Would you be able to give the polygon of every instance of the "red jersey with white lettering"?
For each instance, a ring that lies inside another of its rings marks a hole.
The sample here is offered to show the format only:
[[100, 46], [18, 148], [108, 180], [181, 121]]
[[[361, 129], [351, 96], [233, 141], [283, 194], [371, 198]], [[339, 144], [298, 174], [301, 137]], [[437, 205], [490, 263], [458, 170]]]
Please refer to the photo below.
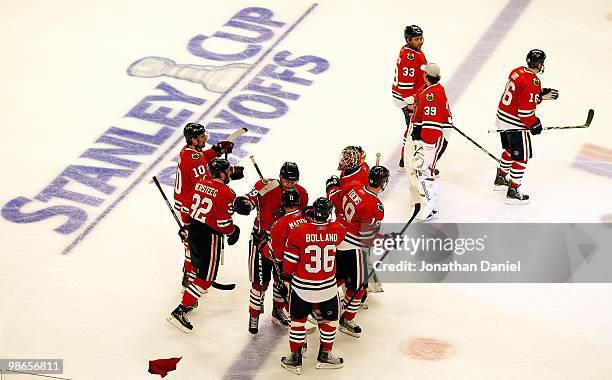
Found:
[[322, 223], [316, 222], [307, 222], [300, 225], [290, 232], [283, 262], [283, 274], [292, 276], [291, 284], [293, 290], [304, 300], [311, 303], [318, 303], [326, 301], [336, 296], [337, 292], [336, 277], [336, 249], [344, 238], [346, 230], [340, 223], [334, 221]]
[[219, 180], [210, 178], [206, 178], [197, 182], [191, 192], [189, 197], [190, 201], [189, 216], [194, 220], [205, 224], [219, 233], [224, 234], [231, 234], [234, 230], [234, 226], [232, 216], [234, 212], [233, 205], [236, 196], [234, 191], [228, 186]]
[[[366, 187], [354, 180], [351, 187], [348, 187], [342, 191], [342, 203], [341, 207], [342, 211], [337, 220], [348, 230], [346, 236], [339, 249], [347, 250], [371, 245], [373, 239], [382, 237], [378, 232], [381, 222], [384, 217], [384, 207], [382, 203], [378, 198], [376, 194], [367, 189]], [[338, 194], [332, 196], [337, 198]]]
[[[215, 158], [216, 154], [211, 148], [201, 152], [185, 145], [179, 154], [175, 180], [174, 201], [174, 208], [183, 214], [190, 214], [189, 208], [191, 204], [191, 200], [189, 196], [194, 187], [196, 182], [206, 176], [208, 169], [207, 165], [209, 161]], [[183, 221], [186, 222], [185, 215], [183, 215]]]
[[536, 107], [540, 102], [541, 83], [537, 75], [530, 71], [525, 67], [520, 67], [513, 70], [510, 74], [505, 89], [498, 106], [496, 126], [501, 129], [519, 129], [531, 128], [537, 121], [535, 113]]
[[443, 129], [452, 127], [452, 117], [448, 101], [444, 87], [441, 84], [437, 83], [428, 86], [424, 85], [419, 91], [414, 114], [412, 115], [411, 122], [416, 126], [422, 126], [421, 136], [424, 142], [431, 144], [435, 143], [438, 138], [442, 135]]
[[300, 210], [295, 210], [286, 214], [275, 222], [272, 226], [270, 232], [270, 241], [262, 251], [263, 256], [269, 259], [273, 259], [270, 253], [270, 247], [277, 261], [282, 261], [286, 246], [289, 233], [300, 225], [308, 221]]
[[[406, 45], [401, 48], [396, 64], [395, 73], [392, 89], [392, 94], [397, 105], [403, 108], [416, 100], [415, 91], [424, 84], [424, 78], [421, 66], [427, 63], [424, 52], [412, 49]], [[412, 100], [407, 98], [413, 97]]]
[[[283, 190], [278, 179], [266, 179], [257, 181], [254, 187], [247, 195], [254, 207], [258, 208], [259, 212], [254, 222], [254, 229], [262, 229], [269, 233], [271, 227], [274, 222], [282, 216], [281, 201], [281, 197]], [[300, 196], [300, 202], [299, 209], [306, 207], [308, 203], [308, 194], [304, 188], [298, 184], [295, 184], [295, 188], [298, 192]]]
[[368, 178], [370, 169], [368, 163], [363, 162], [358, 170], [346, 175], [347, 170], [343, 170], [341, 174], [338, 188], [332, 188], [327, 191], [327, 196], [332, 202], [337, 217], [342, 217], [343, 212], [342, 201], [346, 191], [355, 186], [362, 185], [368, 185]]

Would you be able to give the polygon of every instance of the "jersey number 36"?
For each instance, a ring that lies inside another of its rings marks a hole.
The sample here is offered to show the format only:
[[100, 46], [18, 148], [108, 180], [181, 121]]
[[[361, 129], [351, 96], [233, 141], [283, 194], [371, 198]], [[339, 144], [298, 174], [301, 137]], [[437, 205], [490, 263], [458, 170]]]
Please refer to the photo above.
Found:
[[[333, 271], [335, 262], [335, 256], [336, 245], [326, 245], [323, 249], [316, 245], [310, 245], [306, 247], [304, 252], [310, 256], [311, 261], [305, 265], [305, 269], [310, 273], [320, 273], [322, 269], [326, 273]], [[334, 255], [330, 255], [330, 253], [334, 253]]]

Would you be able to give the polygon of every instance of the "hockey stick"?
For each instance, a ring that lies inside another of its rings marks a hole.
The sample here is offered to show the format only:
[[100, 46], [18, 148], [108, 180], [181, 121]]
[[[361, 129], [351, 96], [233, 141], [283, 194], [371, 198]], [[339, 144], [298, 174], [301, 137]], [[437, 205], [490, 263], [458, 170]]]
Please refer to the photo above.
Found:
[[376, 166], [379, 166], [380, 164], [381, 153], [376, 153]]
[[[243, 127], [238, 129], [230, 135], [227, 139], [227, 141], [233, 142], [239, 137], [248, 132], [248, 129]], [[226, 152], [225, 152], [225, 157], [226, 161], [228, 157], [228, 153]]]
[[[173, 216], [175, 220], [179, 226], [179, 228], [183, 228], [182, 224], [178, 217], [173, 210], [156, 176], [151, 177], [159, 190], [169, 210]], [[212, 285], [215, 289], [222, 290], [233, 290], [236, 285], [234, 284], [224, 284], [218, 283], [213, 281]]]
[[453, 130], [454, 129], [471, 142], [482, 151], [492, 158], [497, 162], [500, 163], [500, 159], [491, 154], [491, 153], [463, 132], [453, 125], [452, 126]]
[[[572, 126], [550, 127], [546, 127], [542, 128], [543, 130], [566, 129], [577, 129], [588, 128], [590, 125], [593, 119], [594, 115], [594, 111], [593, 109], [589, 109], [585, 123], [582, 125]], [[494, 130], [488, 130], [488, 133], [490, 133], [507, 132], [514, 131], [514, 129], [496, 129]], [[528, 130], [528, 129], [524, 128], [526, 129], [516, 129], [517, 131]]]
[[[414, 202], [414, 210], [412, 215], [408, 221], [403, 227], [397, 235], [403, 235], [410, 225], [414, 220], [421, 210], [420, 195], [415, 185], [411, 179], [411, 183], [409, 188], [411, 200]], [[368, 273], [367, 278], [362, 282], [346, 304], [345, 303], [345, 307], [348, 307], [353, 301], [358, 293], [368, 284], [369, 280], [375, 273], [374, 264], [372, 268]], [[382, 256], [378, 261], [382, 262], [391, 250], [385, 250], [382, 255]]]

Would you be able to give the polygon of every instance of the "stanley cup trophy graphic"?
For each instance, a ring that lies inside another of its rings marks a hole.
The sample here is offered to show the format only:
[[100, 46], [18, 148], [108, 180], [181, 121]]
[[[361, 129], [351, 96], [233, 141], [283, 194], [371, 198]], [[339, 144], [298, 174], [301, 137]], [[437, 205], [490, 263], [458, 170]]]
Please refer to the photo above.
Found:
[[202, 84], [204, 88], [212, 92], [223, 93], [229, 90], [232, 85], [243, 75], [246, 73], [250, 65], [242, 63], [237, 63], [221, 66], [217, 66], [205, 65], [207, 66], [177, 64], [170, 59], [161, 57], [145, 57], [131, 64], [127, 70], [128, 75], [137, 77], [148, 78], [163, 76], [179, 79]]

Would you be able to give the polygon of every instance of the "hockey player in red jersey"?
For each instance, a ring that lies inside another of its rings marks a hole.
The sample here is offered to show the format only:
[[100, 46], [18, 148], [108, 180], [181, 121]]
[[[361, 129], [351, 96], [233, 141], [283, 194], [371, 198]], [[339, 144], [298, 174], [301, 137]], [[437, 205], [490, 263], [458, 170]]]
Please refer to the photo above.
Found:
[[421, 220], [431, 220], [437, 217], [438, 212], [439, 186], [435, 175], [437, 162], [448, 144], [445, 135], [452, 126], [452, 116], [444, 87], [439, 83], [440, 77], [440, 67], [434, 63], [430, 63], [423, 66], [425, 85], [419, 91], [415, 112], [411, 119], [412, 128], [420, 130], [420, 153], [423, 163], [417, 168], [419, 181], [421, 185], [420, 193], [427, 201], [421, 212]]
[[328, 221], [333, 207], [329, 200], [323, 197], [317, 199], [313, 204], [313, 220], [300, 225], [290, 232], [284, 256], [283, 267], [283, 280], [287, 282], [291, 290], [290, 303], [291, 324], [289, 337], [290, 355], [281, 359], [281, 366], [297, 374], [301, 374], [302, 358], [302, 349], [306, 340], [305, 323], [313, 308], [317, 308], [322, 317], [318, 324], [320, 332], [320, 346], [317, 358], [316, 368], [343, 368], [343, 359], [332, 354], [332, 349], [336, 334], [338, 315], [338, 295], [336, 281], [336, 249], [343, 240], [346, 230], [340, 223]]
[[224, 246], [224, 235], [227, 235], [228, 245], [236, 244], [240, 234], [240, 230], [233, 222], [232, 218], [235, 195], [234, 191], [227, 185], [231, 179], [242, 179], [242, 173], [234, 173], [231, 164], [226, 160], [218, 157], [209, 162], [208, 167], [210, 176], [199, 180], [195, 185], [189, 196], [190, 201], [189, 212], [190, 219], [181, 231], [190, 249], [197, 276], [188, 286], [183, 294], [182, 301], [171, 314], [168, 321], [186, 333], [194, 328], [186, 316], [194, 305], [216, 278], [220, 259]]
[[365, 161], [366, 155], [361, 146], [347, 146], [342, 150], [339, 162], [338, 168], [341, 172], [340, 177], [332, 176], [332, 178], [336, 178], [338, 185], [338, 189], [332, 189], [332, 192], [329, 197], [332, 201], [337, 217], [341, 216], [343, 212], [342, 205], [342, 200], [343, 196], [335, 196], [337, 192], [342, 192], [343, 190], [353, 186], [354, 182], [366, 185], [368, 184], [369, 166]]
[[408, 137], [408, 128], [410, 121], [410, 117], [414, 111], [414, 105], [416, 98], [416, 91], [424, 84], [421, 66], [427, 63], [425, 56], [421, 49], [424, 42], [423, 33], [422, 29], [415, 25], [405, 26], [404, 35], [406, 43], [401, 49], [396, 64], [394, 79], [392, 89], [394, 104], [402, 109], [406, 123], [406, 128], [403, 139], [402, 150], [399, 167], [404, 168], [404, 146]]
[[[266, 246], [272, 224], [283, 215], [281, 204], [281, 196], [284, 190], [295, 188], [299, 192], [300, 208], [306, 207], [308, 200], [308, 195], [305, 189], [297, 183], [299, 179], [299, 168], [294, 162], [285, 162], [280, 169], [279, 179], [265, 179], [257, 181], [252, 190], [245, 196], [237, 197], [235, 204], [235, 209], [238, 214], [249, 215], [253, 209], [258, 209], [251, 235], [249, 255], [249, 278], [251, 282], [249, 313], [249, 332], [253, 335], [257, 334], [259, 317], [263, 310], [263, 299], [271, 278], [280, 285], [280, 280], [277, 275], [272, 276], [272, 262], [270, 258], [262, 255], [262, 249]], [[273, 309], [272, 316], [276, 323], [289, 326], [289, 319], [284, 311], [286, 305], [279, 291], [280, 286], [273, 286]]]
[[[204, 149], [209, 136], [204, 126], [198, 123], [189, 123], [183, 128], [183, 133], [186, 143], [179, 154], [175, 180], [174, 199], [174, 208], [180, 213], [183, 223], [187, 222], [189, 218], [189, 207], [191, 204], [190, 194], [193, 190], [196, 182], [201, 179], [203, 179], [207, 172], [207, 165], [209, 161], [226, 153], [231, 153], [234, 145], [231, 141], [221, 141], [213, 145], [208, 149]], [[189, 248], [185, 245], [185, 260], [183, 270], [183, 287], [187, 287], [190, 281], [195, 280], [195, 273], [190, 256]], [[235, 167], [236, 172], [242, 171], [243, 167]]]
[[527, 67], [522, 66], [515, 69], [510, 73], [505, 89], [498, 106], [496, 126], [504, 131], [500, 133], [503, 152], [501, 156], [501, 161], [497, 171], [494, 183], [494, 191], [506, 191], [506, 204], [525, 204], [529, 202], [529, 196], [520, 192], [519, 188], [528, 160], [532, 155], [531, 139], [530, 134], [537, 135], [543, 130], [541, 121], [535, 114], [536, 106], [543, 100], [552, 100], [558, 98], [558, 91], [550, 88], [541, 88], [541, 82], [536, 74], [544, 72], [544, 63], [546, 56], [542, 50], [532, 49], [526, 57]]
[[[359, 337], [361, 333], [361, 327], [356, 324], [354, 320], [367, 287], [363, 287], [355, 296], [356, 290], [367, 280], [365, 256], [363, 248], [371, 244], [374, 238], [379, 237], [378, 230], [384, 215], [384, 208], [382, 202], [378, 199], [378, 194], [385, 189], [389, 178], [389, 170], [382, 166], [375, 166], [370, 169], [367, 186], [354, 181], [354, 186], [340, 191], [339, 183], [336, 176], [331, 178], [326, 183], [328, 197], [334, 202], [334, 198], [342, 196], [343, 214], [338, 220], [347, 230], [346, 236], [338, 248], [337, 259], [337, 279], [345, 282], [346, 292], [343, 306], [345, 310], [340, 322], [340, 331], [355, 337]], [[352, 299], [351, 304], [347, 302]]]

